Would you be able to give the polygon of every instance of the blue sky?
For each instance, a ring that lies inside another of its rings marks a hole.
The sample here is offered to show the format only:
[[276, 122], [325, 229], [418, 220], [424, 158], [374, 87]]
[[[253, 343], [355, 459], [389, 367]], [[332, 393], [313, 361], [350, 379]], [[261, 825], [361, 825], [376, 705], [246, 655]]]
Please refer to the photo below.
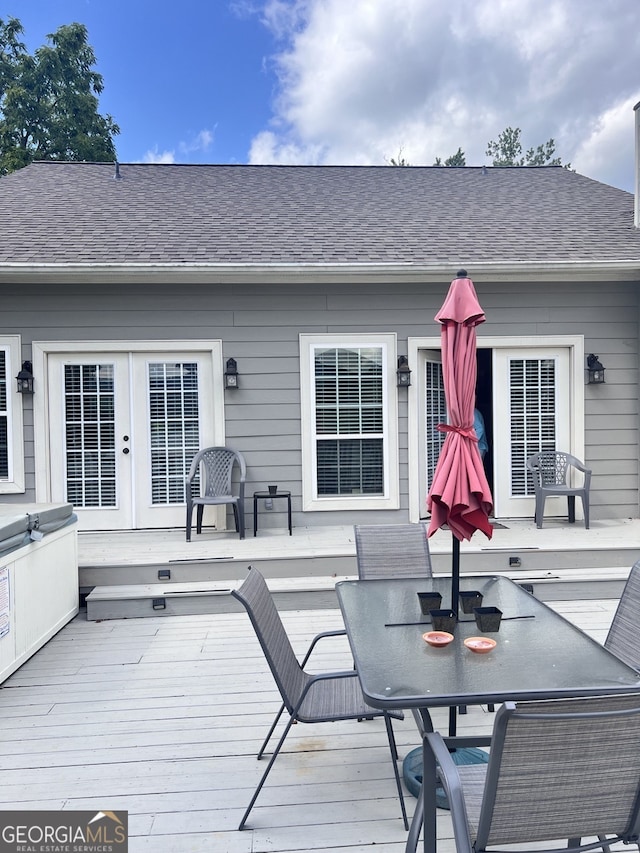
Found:
[[122, 130], [116, 141], [119, 160], [124, 162], [163, 157], [180, 162], [246, 162], [252, 139], [269, 120], [274, 77], [267, 69], [269, 55], [274, 49], [273, 37], [256, 14], [241, 13], [241, 7], [222, 0], [182, 0], [178, 3], [142, 0], [5, 0], [3, 17], [16, 16], [25, 28], [23, 39], [31, 52], [46, 42], [46, 36], [63, 24], [77, 22], [85, 24], [97, 59], [96, 69], [103, 75], [105, 88], [100, 100], [100, 112], [111, 114]]
[[470, 165], [489, 163], [485, 147], [507, 126], [520, 127], [525, 148], [534, 147], [553, 137], [561, 160], [587, 176], [632, 191], [634, 159], [634, 106], [640, 99], [640, 32], [637, 0], [181, 0], [4, 0], [2, 17], [16, 16], [23, 22], [28, 50], [33, 51], [60, 25], [76, 21], [86, 24], [105, 85], [99, 110], [111, 114], [123, 131], [115, 141], [121, 162], [340, 164], [383, 164], [401, 153], [412, 165], [430, 165], [462, 148]]

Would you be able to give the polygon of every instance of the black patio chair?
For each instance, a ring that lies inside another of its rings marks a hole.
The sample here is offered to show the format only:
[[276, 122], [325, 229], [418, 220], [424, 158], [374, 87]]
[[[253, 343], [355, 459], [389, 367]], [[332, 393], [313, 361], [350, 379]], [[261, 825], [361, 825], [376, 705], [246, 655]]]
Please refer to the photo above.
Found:
[[567, 840], [570, 851], [601, 850], [609, 852], [609, 845], [617, 841], [638, 843], [640, 799], [640, 695], [635, 695], [503, 704], [496, 714], [488, 765], [456, 766], [441, 735], [429, 732], [424, 736], [425, 767], [425, 822], [433, 815], [435, 804], [435, 783], [437, 777], [448, 795], [457, 853], [483, 853], [490, 847], [505, 851], [517, 846], [560, 853], [558, 840]]
[[398, 524], [354, 525], [358, 574], [361, 579], [408, 577], [432, 577], [432, 567], [427, 535], [427, 526], [423, 522], [415, 524]]
[[344, 630], [324, 632], [314, 638], [301, 665], [297, 659], [264, 578], [256, 568], [250, 567], [248, 576], [239, 589], [231, 593], [246, 609], [284, 703], [275, 718], [256, 757], [261, 758], [285, 708], [290, 716], [238, 827], [242, 830], [293, 723], [315, 723], [378, 717], [382, 716], [385, 722], [395, 778], [405, 829], [409, 828], [397, 763], [398, 755], [390, 717], [403, 719], [402, 712], [387, 713], [370, 707], [365, 702], [355, 670], [310, 674], [303, 668], [316, 644], [322, 638], [346, 634]]
[[[196, 532], [200, 535], [202, 528], [203, 510], [206, 505], [232, 505], [236, 530], [242, 540], [245, 535], [244, 506], [244, 496], [246, 473], [246, 465], [242, 454], [230, 447], [209, 447], [201, 450], [194, 456], [186, 482], [186, 542], [191, 540], [192, 517], [194, 505], [197, 509]], [[232, 479], [235, 465], [239, 467], [238, 493], [233, 495]]]
[[[433, 575], [431, 559], [427, 533], [428, 529], [426, 523], [397, 524], [354, 525], [357, 565], [360, 580], [408, 577], [427, 578]], [[466, 706], [459, 706], [459, 712], [466, 714]], [[493, 711], [495, 706], [489, 705], [488, 710]]]
[[632, 567], [621, 596], [606, 639], [603, 645], [630, 667], [640, 672], [640, 559]]
[[[568, 517], [569, 523], [575, 523], [575, 500], [576, 496], [582, 499], [585, 528], [589, 529], [589, 497], [590, 483], [592, 471], [586, 467], [580, 460], [568, 453], [559, 451], [545, 451], [532, 455], [527, 461], [527, 468], [531, 471], [535, 492], [535, 521], [538, 528], [542, 528], [545, 503], [547, 496], [563, 496], [567, 498], [568, 504]], [[575, 486], [571, 483], [572, 469], [582, 473], [583, 480], [582, 485]]]

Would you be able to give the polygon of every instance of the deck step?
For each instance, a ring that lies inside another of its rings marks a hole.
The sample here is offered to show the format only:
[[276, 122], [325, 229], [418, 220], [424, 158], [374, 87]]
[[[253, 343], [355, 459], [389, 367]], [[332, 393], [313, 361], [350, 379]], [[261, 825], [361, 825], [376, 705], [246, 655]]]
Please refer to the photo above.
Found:
[[[158, 616], [189, 615], [237, 612], [242, 608], [229, 593], [243, 582], [241, 577], [227, 580], [180, 583], [133, 584], [95, 587], [86, 597], [87, 621]], [[530, 586], [537, 597], [547, 601], [563, 600], [619, 598], [630, 567], [609, 567], [600, 569], [565, 569], [541, 571], [497, 572], [492, 573], [507, 575], [517, 582]], [[335, 584], [342, 580], [353, 579], [353, 576], [325, 576], [321, 577], [272, 578], [267, 581], [279, 610], [298, 610], [336, 608]]]
[[[158, 584], [127, 585], [96, 587], [86, 596], [87, 621], [138, 617], [228, 613], [242, 610], [241, 606], [230, 594], [231, 590], [241, 585], [243, 578], [222, 581]], [[268, 580], [277, 608], [283, 610], [338, 608], [335, 592], [335, 583], [350, 578], [332, 576], [328, 577], [294, 578], [276, 578]]]

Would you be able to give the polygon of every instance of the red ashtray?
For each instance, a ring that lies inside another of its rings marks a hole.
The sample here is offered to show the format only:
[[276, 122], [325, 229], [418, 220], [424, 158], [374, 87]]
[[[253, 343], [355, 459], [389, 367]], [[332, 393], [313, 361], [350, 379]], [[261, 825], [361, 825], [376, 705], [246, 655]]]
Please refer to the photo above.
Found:
[[428, 644], [434, 647], [442, 647], [447, 645], [453, 641], [454, 637], [451, 633], [443, 631], [431, 631], [422, 635], [423, 640]]
[[464, 645], [473, 652], [479, 654], [485, 654], [491, 651], [496, 645], [496, 641], [491, 638], [485, 637], [471, 637], [464, 640]]

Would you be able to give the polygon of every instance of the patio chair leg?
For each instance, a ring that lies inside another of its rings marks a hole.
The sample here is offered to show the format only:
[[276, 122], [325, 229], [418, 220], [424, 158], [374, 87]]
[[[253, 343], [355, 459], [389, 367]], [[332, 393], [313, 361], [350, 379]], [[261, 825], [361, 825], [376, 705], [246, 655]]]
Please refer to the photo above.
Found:
[[245, 529], [244, 508], [242, 503], [237, 504], [238, 518], [238, 523], [239, 539], [245, 539]]
[[409, 833], [407, 839], [405, 849], [407, 851], [417, 851], [419, 836], [422, 829], [424, 818], [424, 802], [421, 790], [417, 799], [414, 813]]
[[191, 541], [192, 513], [193, 513], [193, 504], [189, 503], [186, 510], [186, 540], [187, 542]]
[[277, 756], [285, 740], [294, 721], [291, 716], [283, 732], [256, 789], [238, 827], [238, 830], [243, 830], [247, 819], [269, 774]]
[[257, 760], [260, 760], [264, 754], [264, 752], [282, 714], [285, 708], [285, 704], [283, 703], [280, 708], [259, 751], [257, 755]]
[[397, 747], [390, 717], [385, 712], [384, 717], [389, 743], [397, 789], [398, 793], [405, 830], [408, 830], [409, 828], [401, 782], [397, 765], [398, 758]]
[[236, 530], [239, 534], [240, 539], [245, 539], [245, 531], [244, 512], [243, 508], [241, 504], [234, 503], [233, 506], [234, 517]]

